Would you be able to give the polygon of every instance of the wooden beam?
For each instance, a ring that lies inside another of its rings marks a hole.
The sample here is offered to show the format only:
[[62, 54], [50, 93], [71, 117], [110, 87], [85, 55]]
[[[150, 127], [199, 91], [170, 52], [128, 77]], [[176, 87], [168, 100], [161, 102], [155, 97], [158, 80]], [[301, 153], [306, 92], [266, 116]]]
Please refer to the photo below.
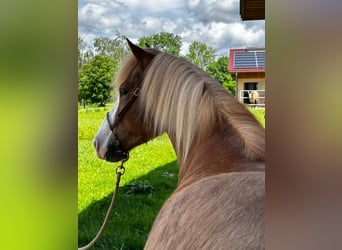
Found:
[[264, 20], [265, 18], [265, 0], [240, 0], [240, 15], [242, 20]]

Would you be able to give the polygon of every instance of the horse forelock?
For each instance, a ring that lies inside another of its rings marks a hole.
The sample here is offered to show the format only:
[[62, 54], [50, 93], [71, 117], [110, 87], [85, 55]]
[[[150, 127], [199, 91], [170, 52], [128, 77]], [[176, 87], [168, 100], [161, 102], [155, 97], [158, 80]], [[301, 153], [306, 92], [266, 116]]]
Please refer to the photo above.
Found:
[[113, 85], [114, 89], [115, 89], [119, 88], [121, 84], [125, 81], [132, 72], [136, 66], [137, 62], [136, 58], [132, 55], [129, 55], [122, 61], [118, 72], [117, 71], [116, 77], [113, 83]]
[[219, 126], [227, 122], [237, 131], [245, 145], [245, 154], [249, 159], [258, 160], [264, 160], [265, 156], [264, 147], [264, 130], [246, 108], [225, 90], [217, 81], [213, 79], [205, 72], [187, 61], [165, 53], [159, 53], [154, 59], [145, 74], [141, 95], [141, 105], [144, 106], [144, 117], [145, 122], [152, 125], [155, 131], [155, 135], [159, 135], [165, 132], [169, 133], [170, 137], [174, 138], [175, 148], [181, 161], [184, 162], [195, 139], [200, 142], [204, 138], [212, 133]]

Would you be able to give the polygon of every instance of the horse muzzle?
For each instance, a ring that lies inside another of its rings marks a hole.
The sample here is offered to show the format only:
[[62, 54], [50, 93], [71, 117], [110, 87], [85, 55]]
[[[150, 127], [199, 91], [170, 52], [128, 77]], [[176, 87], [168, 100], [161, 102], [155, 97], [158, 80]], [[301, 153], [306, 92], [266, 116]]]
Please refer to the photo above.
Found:
[[105, 156], [105, 160], [109, 162], [116, 162], [121, 161], [127, 159], [127, 157], [128, 153], [120, 149], [113, 149], [109, 148]]
[[101, 159], [110, 162], [116, 162], [128, 159], [128, 152], [124, 151], [121, 147], [120, 141], [110, 138], [106, 146], [103, 145], [101, 147], [101, 144], [97, 137], [93, 140], [93, 144], [95, 148], [97, 156]]
[[128, 152], [122, 149], [120, 141], [119, 141], [115, 135], [109, 139], [107, 147], [107, 151], [105, 155], [105, 160], [109, 162], [116, 162], [125, 160], [125, 162], [128, 158]]

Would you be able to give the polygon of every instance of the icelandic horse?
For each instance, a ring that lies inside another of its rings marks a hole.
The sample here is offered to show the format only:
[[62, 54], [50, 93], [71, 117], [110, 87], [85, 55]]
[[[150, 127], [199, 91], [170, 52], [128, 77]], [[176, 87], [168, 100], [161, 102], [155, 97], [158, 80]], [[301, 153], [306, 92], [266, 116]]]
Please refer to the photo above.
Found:
[[251, 91], [248, 91], [248, 96], [250, 105], [251, 104], [258, 104], [259, 95], [257, 91], [255, 90]]
[[184, 59], [150, 48], [143, 49], [133, 44], [127, 38], [131, 53], [123, 63], [114, 83], [120, 92], [112, 110], [107, 115], [93, 141], [98, 157], [107, 161], [114, 162], [124, 159], [132, 148], [164, 133], [168, 134], [176, 153], [179, 164], [179, 176], [177, 188], [163, 205], [154, 222], [144, 249], [173, 249], [265, 249], [264, 233], [265, 181], [265, 131], [252, 114], [217, 82], [201, 69]]

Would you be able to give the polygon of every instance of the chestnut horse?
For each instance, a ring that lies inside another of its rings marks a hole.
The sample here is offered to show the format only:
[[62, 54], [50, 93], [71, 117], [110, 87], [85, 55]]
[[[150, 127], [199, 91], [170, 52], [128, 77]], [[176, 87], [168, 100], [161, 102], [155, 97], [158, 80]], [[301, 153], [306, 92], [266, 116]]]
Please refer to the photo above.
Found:
[[187, 61], [151, 48], [143, 49], [127, 41], [132, 52], [123, 63], [117, 75], [115, 82], [120, 94], [113, 109], [108, 113], [93, 141], [98, 157], [111, 162], [119, 161], [127, 156], [127, 152], [136, 146], [164, 133], [168, 134], [177, 155], [180, 169], [178, 185], [175, 191], [165, 203], [156, 218], [146, 243], [145, 249], [265, 249], [264, 239], [265, 145], [265, 132], [253, 115], [215, 80], [204, 71]]

